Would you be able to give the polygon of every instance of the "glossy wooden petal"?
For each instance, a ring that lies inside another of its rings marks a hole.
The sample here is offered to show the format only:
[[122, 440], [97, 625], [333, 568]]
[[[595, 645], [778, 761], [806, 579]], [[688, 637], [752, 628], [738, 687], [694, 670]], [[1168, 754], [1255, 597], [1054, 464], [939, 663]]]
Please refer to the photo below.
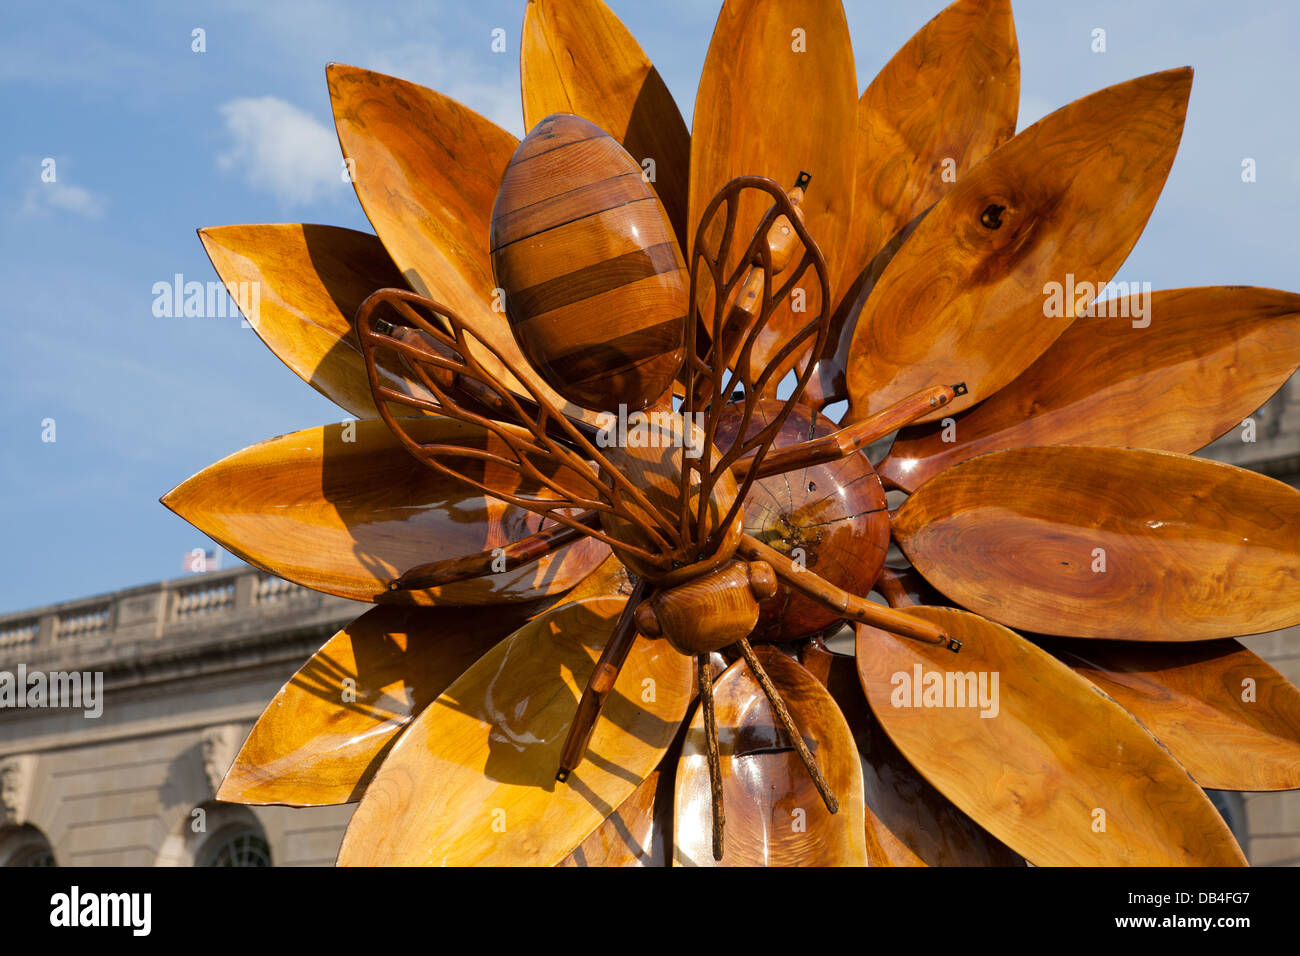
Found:
[[[396, 78], [340, 64], [330, 64], [327, 73], [336, 126], [345, 159], [353, 162], [355, 189], [367, 216], [411, 289], [446, 305], [522, 374], [530, 374], [502, 312], [493, 312], [495, 283], [489, 258], [490, 219], [499, 183], [519, 140], [463, 105], [439, 93]], [[475, 355], [507, 385], [518, 390], [514, 376], [488, 350], [478, 347]], [[560, 408], [581, 419], [590, 415], [561, 399], [534, 374], [529, 379]]]
[[863, 418], [929, 385], [965, 382], [970, 392], [929, 417], [939, 419], [988, 398], [1031, 364], [1064, 330], [1089, 297], [1081, 295], [1054, 314], [1046, 289], [1049, 282], [1099, 285], [1110, 279], [1133, 247], [1157, 200], [1179, 143], [1191, 80], [1191, 69], [1176, 69], [1132, 80], [1080, 99], [1025, 130], [965, 174], [925, 218], [890, 263], [869, 296], [850, 343], [847, 382], [853, 414]]
[[[807, 228], [824, 253], [832, 280], [839, 275], [852, 214], [855, 134], [858, 91], [851, 41], [839, 0], [787, 0], [778, 4], [752, 0], [727, 0], [718, 16], [695, 101], [691, 140], [689, 222], [693, 230], [711, 199], [729, 180], [742, 175], [763, 175], [790, 189], [801, 170], [812, 174], [812, 183], [802, 204]], [[748, 239], [770, 204], [754, 198], [742, 205], [737, 234]], [[810, 315], [793, 316], [802, 328]]]
[[[1219, 813], [1175, 759], [1126, 711], [1049, 654], [1001, 626], [953, 608], [908, 608], [905, 612], [939, 624], [964, 643], [959, 654], [863, 626], [858, 627], [857, 666], [871, 708], [895, 744], [932, 784], [988, 831], [1036, 865], [1089, 866], [1242, 866], [1246, 862]], [[982, 706], [957, 706], [959, 698], [942, 693], [984, 681]], [[949, 706], [924, 706], [923, 690], [937, 679], [942, 691], [929, 699]], [[937, 676], [912, 687], [918, 673]]]
[[[353, 230], [321, 225], [286, 224], [282, 225], [236, 225], [199, 229], [199, 237], [224, 284], [256, 283], [257, 315], [245, 316], [263, 342], [302, 379], [349, 412], [361, 418], [378, 417], [352, 323], [358, 305], [376, 289], [406, 285], [378, 238]], [[430, 397], [395, 375], [385, 374], [386, 385], [422, 397]]]
[[860, 754], [863, 769], [866, 839], [871, 866], [1024, 866], [1024, 860], [976, 823], [915, 770], [890, 739], [866, 703], [853, 658], [830, 654], [827, 687], [849, 724]]
[[[673, 767], [661, 764], [661, 768], [652, 772], [620, 805], [615, 813], [610, 816], [569, 855], [557, 865], [562, 867], [629, 866], [661, 867], [670, 865]], [[674, 756], [670, 749], [665, 760]]]
[[253, 728], [216, 796], [224, 802], [302, 806], [337, 804], [358, 801], [391, 743], [409, 722], [482, 655], [528, 620], [534, 604], [474, 608], [387, 606], [373, 608], [333, 636], [277, 693]]
[[[250, 446], [210, 466], [165, 495], [161, 502], [245, 561], [305, 586], [356, 600], [404, 603], [490, 604], [527, 601], [567, 589], [582, 580], [608, 553], [606, 546], [585, 538], [532, 564], [496, 574], [418, 592], [388, 592], [387, 583], [419, 565], [499, 548], [539, 530], [541, 517], [481, 494], [469, 485], [439, 474], [413, 457], [378, 419], [302, 430]], [[480, 428], [444, 418], [408, 419], [416, 440], [450, 442], [507, 454], [505, 443]], [[511, 473], [500, 469], [495, 478], [507, 491]]]
[[721, 866], [867, 866], [862, 793], [862, 773], [850, 729], [824, 686], [798, 663], [768, 645], [754, 648], [840, 803], [839, 813], [829, 814], [806, 769], [779, 726], [765, 695], [742, 659], [732, 664], [714, 685], [725, 811], [724, 858], [716, 864], [712, 854], [711, 793], [702, 713], [698, 708], [686, 739], [677, 773], [674, 824], [674, 861], [676, 865]]
[[838, 290], [847, 290], [896, 233], [940, 199], [961, 176], [1015, 133], [1019, 101], [1019, 60], [1010, 0], [957, 0], [934, 17], [900, 49], [865, 91], [858, 104], [854, 214]]
[[566, 598], [574, 601], [591, 597], [628, 597], [634, 589], [634, 582], [626, 567], [612, 552], [566, 594]]
[[552, 865], [561, 861], [603, 823], [657, 766], [683, 720], [693, 684], [691, 663], [661, 641], [636, 640], [594, 733], [585, 759], [564, 785], [554, 780], [561, 748], [580, 694], [625, 601], [607, 598], [568, 604], [529, 623], [484, 656], [415, 720], [395, 745], [368, 788], [344, 837], [338, 862], [345, 865]]
[[527, 130], [551, 113], [572, 113], [590, 120], [616, 139], [639, 164], [650, 158], [654, 161], [654, 189], [673, 223], [680, 246], [687, 248], [687, 206], [690, 135], [674, 100], [655, 67], [617, 16], [600, 0], [530, 0], [525, 12], [520, 53], [524, 119]]
[[1276, 480], [1225, 464], [1159, 451], [1062, 446], [999, 451], [956, 465], [925, 484], [896, 512], [892, 532], [912, 563], [934, 586], [963, 606], [1012, 627], [1054, 635], [1152, 641], [1191, 641], [1268, 631], [1300, 623], [1300, 492]]
[[1233, 639], [1173, 648], [1123, 642], [1079, 641], [1043, 638], [1039, 643], [1126, 708], [1173, 754], [1203, 788], [1242, 791], [1286, 790], [1300, 787], [1300, 691], [1268, 663]]
[[946, 443], [941, 425], [916, 426], [900, 433], [879, 471], [896, 485], [911, 492], [948, 466], [986, 452], [1023, 446], [1065, 444], [1147, 448], [1187, 453], [1205, 446], [1261, 407], [1300, 365], [1300, 295], [1268, 289], [1241, 287], [1206, 287], [1154, 292], [1146, 303], [1140, 294], [1118, 300], [1114, 316], [1079, 317], [1051, 347], [1009, 386], [958, 417]]

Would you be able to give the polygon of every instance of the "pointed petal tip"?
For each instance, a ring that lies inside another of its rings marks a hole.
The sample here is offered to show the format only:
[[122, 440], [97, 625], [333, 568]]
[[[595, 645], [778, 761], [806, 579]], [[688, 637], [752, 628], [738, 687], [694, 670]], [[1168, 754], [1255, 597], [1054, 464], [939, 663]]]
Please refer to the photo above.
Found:
[[177, 485], [159, 498], [159, 503], [179, 516], [183, 517], [178, 510], [176, 500], [179, 492], [183, 484]]
[[247, 788], [247, 781], [242, 774], [237, 774], [237, 765], [226, 774], [214, 798], [219, 802], [241, 804], [253, 804], [256, 802], [245, 799]]
[[[1184, 108], [1190, 95], [1194, 72], [1193, 66], [1180, 66], [1136, 77], [1127, 83], [1135, 83], [1145, 81], [1160, 81], [1172, 91], [1180, 91]], [[1128, 84], [1118, 84], [1122, 86]]]

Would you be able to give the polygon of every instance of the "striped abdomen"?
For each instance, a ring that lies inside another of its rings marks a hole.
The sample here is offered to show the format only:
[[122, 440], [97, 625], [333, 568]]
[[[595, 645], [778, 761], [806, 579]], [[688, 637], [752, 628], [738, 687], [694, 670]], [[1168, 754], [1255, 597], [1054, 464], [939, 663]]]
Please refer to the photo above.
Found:
[[506, 313], [522, 352], [551, 386], [567, 399], [593, 410], [614, 410], [620, 402], [637, 410], [664, 396], [681, 364], [689, 279], [667, 215], [637, 162], [612, 138], [591, 122], [569, 114], [555, 114], [539, 122], [515, 151], [497, 195], [491, 230], [491, 255], [497, 285], [504, 290]]

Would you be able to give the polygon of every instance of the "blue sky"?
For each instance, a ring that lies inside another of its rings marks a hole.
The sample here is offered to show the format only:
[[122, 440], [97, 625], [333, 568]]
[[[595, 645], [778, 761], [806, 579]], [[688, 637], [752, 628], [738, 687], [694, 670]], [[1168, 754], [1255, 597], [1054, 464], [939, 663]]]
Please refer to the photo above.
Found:
[[[4, 343], [0, 353], [0, 613], [180, 575], [182, 554], [211, 542], [156, 502], [162, 493], [211, 462], [261, 438], [347, 417], [290, 373], [237, 318], [155, 318], [152, 286], [177, 274], [204, 282], [216, 278], [194, 233], [199, 226], [246, 222], [319, 222], [369, 229], [350, 185], [342, 182], [324, 75], [325, 63], [336, 60], [395, 74], [446, 92], [519, 134], [518, 40], [523, 0], [384, 2], [77, 2], [9, 0], [0, 45], [0, 109], [6, 133], [0, 153], [0, 281]], [[1185, 64], [1197, 68], [1186, 130], [1167, 188], [1139, 244], [1117, 278], [1152, 282], [1155, 288], [1210, 284], [1248, 284], [1300, 290], [1300, 127], [1296, 99], [1300, 86], [1300, 5], [1289, 0], [1234, 2], [1174, 0], [1013, 0], [1022, 62], [1021, 127], [1082, 94], [1138, 75]], [[708, 1], [610, 2], [659, 68], [688, 120], [717, 5]], [[918, 0], [848, 0], [860, 88], [942, 4]], [[491, 53], [491, 31], [506, 29], [507, 53]], [[1256, 159], [1258, 181], [1241, 182], [1242, 158]], [[1107, 52], [1091, 52], [1091, 32], [1106, 29]], [[190, 50], [194, 28], [206, 30], [206, 53]], [[56, 442], [42, 442], [42, 420], [55, 420]], [[56, 182], [40, 179], [45, 158], [56, 160]]]

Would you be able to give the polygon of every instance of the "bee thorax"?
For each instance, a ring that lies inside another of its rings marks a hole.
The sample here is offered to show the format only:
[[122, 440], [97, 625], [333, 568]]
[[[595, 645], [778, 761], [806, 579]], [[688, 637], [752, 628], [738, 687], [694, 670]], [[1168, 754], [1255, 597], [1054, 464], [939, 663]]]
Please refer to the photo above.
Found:
[[720, 568], [673, 587], [659, 590], [637, 608], [635, 620], [639, 631], [649, 637], [665, 637], [677, 651], [691, 655], [719, 650], [747, 636], [758, 622], [758, 601], [774, 594], [776, 583], [774, 571], [767, 563], [735, 560]]

